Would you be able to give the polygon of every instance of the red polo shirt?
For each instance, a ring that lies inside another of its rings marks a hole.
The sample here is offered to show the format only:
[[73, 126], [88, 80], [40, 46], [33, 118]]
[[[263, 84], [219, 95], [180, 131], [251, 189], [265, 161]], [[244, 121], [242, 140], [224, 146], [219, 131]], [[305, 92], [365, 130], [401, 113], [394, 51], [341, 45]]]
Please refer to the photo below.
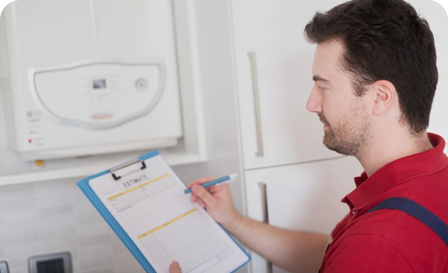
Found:
[[322, 272], [342, 272], [346, 273], [375, 272], [448, 272], [448, 247], [439, 236], [423, 223], [401, 211], [385, 209], [366, 214], [365, 213], [383, 200], [393, 197], [403, 197], [408, 198], [418, 203], [436, 215], [448, 225], [448, 158], [443, 152], [445, 145], [444, 139], [436, 134], [427, 133], [434, 148], [421, 153], [401, 158], [386, 165], [369, 177], [364, 173], [359, 177], [354, 178], [357, 188], [341, 200], [350, 207], [350, 212], [335, 228], [332, 233], [333, 241], [325, 256], [322, 266]]

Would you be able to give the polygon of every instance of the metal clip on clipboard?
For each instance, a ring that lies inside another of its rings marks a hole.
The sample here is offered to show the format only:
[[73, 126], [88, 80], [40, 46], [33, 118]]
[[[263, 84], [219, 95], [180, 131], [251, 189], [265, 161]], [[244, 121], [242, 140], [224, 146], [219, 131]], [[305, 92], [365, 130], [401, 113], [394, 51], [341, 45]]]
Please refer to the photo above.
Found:
[[122, 165], [121, 165], [109, 170], [109, 173], [111, 173], [113, 178], [117, 181], [118, 180], [123, 176], [129, 175], [129, 174], [140, 170], [136, 169], [138, 170], [133, 170], [121, 176], [117, 176], [114, 172], [118, 171], [119, 170], [130, 166], [139, 163], [141, 163], [142, 167], [139, 169], [142, 170], [146, 168], [146, 165], [144, 161], [138, 158], [134, 160], [127, 163], [125, 163]]

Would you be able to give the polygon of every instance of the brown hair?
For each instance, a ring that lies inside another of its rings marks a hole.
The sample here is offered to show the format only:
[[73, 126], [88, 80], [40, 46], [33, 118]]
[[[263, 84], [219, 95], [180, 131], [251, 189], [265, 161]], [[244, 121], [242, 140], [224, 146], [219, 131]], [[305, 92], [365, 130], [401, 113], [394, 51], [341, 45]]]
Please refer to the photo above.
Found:
[[305, 28], [305, 36], [310, 43], [321, 43], [333, 40], [339, 40], [344, 45], [345, 49], [341, 66], [353, 76], [353, 84], [357, 95], [362, 96], [365, 92], [365, 86], [380, 80], [390, 81], [396, 88], [402, 113], [401, 121], [407, 123], [411, 130], [418, 134], [428, 127], [431, 108], [438, 80], [438, 72], [436, 64], [436, 54], [434, 38], [427, 21], [419, 16], [414, 8], [404, 0], [354, 0], [343, 3], [324, 13], [317, 12]]

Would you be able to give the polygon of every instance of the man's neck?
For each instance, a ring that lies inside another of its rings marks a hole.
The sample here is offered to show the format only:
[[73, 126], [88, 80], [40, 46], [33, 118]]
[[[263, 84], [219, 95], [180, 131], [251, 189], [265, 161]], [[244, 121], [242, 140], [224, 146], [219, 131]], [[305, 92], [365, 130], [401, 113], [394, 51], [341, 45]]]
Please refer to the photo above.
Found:
[[377, 132], [376, 136], [369, 140], [369, 146], [357, 155], [355, 156], [363, 167], [368, 177], [370, 176], [384, 166], [398, 159], [415, 154], [423, 152], [432, 148], [433, 148], [426, 131], [416, 136], [406, 132], [385, 133]]

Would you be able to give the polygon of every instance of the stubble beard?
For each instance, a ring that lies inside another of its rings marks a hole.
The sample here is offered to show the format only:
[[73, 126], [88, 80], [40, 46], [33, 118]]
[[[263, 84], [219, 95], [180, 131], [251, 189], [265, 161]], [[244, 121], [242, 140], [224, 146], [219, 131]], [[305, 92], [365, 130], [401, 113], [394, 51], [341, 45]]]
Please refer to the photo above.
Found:
[[349, 113], [354, 115], [347, 114], [335, 125], [326, 128], [323, 140], [323, 143], [327, 148], [340, 154], [354, 156], [359, 155], [368, 142], [370, 135], [370, 124], [364, 115], [361, 119], [358, 111]]

